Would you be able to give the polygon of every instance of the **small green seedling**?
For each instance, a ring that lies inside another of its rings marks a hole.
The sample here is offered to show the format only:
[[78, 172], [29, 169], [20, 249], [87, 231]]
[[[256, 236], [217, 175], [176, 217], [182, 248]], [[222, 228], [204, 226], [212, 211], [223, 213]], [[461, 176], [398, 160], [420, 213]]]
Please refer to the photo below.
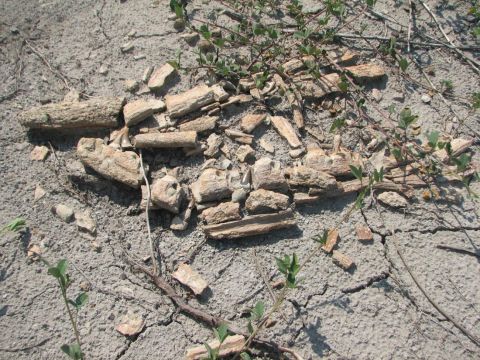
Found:
[[315, 236], [313, 238], [314, 241], [319, 243], [323, 245], [325, 245], [328, 237], [328, 231], [326, 230], [324, 230], [322, 234], [318, 234]]
[[408, 127], [416, 121], [418, 117], [417, 115], [413, 115], [410, 108], [405, 108], [400, 112], [399, 119], [399, 127], [404, 130], [407, 130]]
[[0, 234], [2, 234], [5, 232], [18, 232], [25, 228], [26, 224], [26, 222], [24, 219], [20, 218], [16, 218], [6, 225], [0, 230]]
[[284, 255], [284, 259], [276, 258], [277, 266], [280, 272], [284, 274], [286, 279], [286, 286], [289, 288], [295, 288], [297, 285], [297, 281], [296, 276], [300, 270], [300, 266], [297, 255], [294, 253], [291, 258], [289, 255]]
[[255, 306], [250, 312], [250, 315], [247, 327], [250, 334], [254, 333], [253, 322], [257, 322], [261, 320], [264, 314], [265, 306], [263, 302], [262, 301], [258, 301]]
[[228, 327], [226, 324], [221, 324], [219, 327], [213, 330], [216, 337], [219, 341], [219, 346], [217, 349], [213, 349], [206, 343], [203, 345], [206, 347], [208, 355], [208, 360], [217, 360], [219, 357], [220, 349], [222, 344], [225, 340], [229, 334]]
[[74, 300], [67, 298], [67, 290], [71, 283], [70, 275], [67, 272], [67, 260], [64, 259], [59, 261], [56, 266], [51, 266], [45, 259], [41, 258], [44, 263], [48, 266], [48, 273], [55, 278], [58, 282], [63, 300], [68, 313], [70, 322], [76, 339], [76, 342], [72, 344], [63, 344], [60, 349], [72, 359], [77, 360], [81, 360], [85, 358], [81, 350], [81, 343], [76, 321], [72, 313], [71, 306], [78, 312], [81, 307], [85, 305], [88, 300], [88, 295], [82, 291]]

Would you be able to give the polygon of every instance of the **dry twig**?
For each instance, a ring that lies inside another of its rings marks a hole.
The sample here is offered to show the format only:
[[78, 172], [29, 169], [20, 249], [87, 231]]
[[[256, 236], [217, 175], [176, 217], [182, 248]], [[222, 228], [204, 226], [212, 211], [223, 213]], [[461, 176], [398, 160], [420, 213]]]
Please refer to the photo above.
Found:
[[145, 210], [146, 216], [146, 220], [148, 236], [149, 241], [150, 245], [151, 254], [154, 270], [154, 274], [159, 274], [158, 259], [155, 249], [155, 245], [151, 234], [151, 230], [149, 218], [149, 211], [151, 199], [151, 195], [150, 186], [145, 170], [143, 162], [143, 156], [142, 151], [143, 150], [139, 149], [140, 161], [142, 173], [146, 186], [147, 190], [147, 194], [146, 211]]
[[478, 73], [480, 73], [480, 62], [470, 58], [460, 51], [456, 45], [453, 42], [447, 35], [435, 15], [424, 1], [420, 0], [418, 0], [420, 3], [425, 9], [429, 14], [437, 26], [444, 37], [451, 46], [454, 51], [462, 58]]

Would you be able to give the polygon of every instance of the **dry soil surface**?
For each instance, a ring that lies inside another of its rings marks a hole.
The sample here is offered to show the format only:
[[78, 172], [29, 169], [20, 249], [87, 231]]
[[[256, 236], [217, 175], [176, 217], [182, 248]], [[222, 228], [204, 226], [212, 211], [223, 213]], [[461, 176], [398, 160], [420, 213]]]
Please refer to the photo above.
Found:
[[[20, 235], [4, 233], [0, 240], [0, 359], [62, 359], [59, 346], [74, 340], [57, 286], [42, 263], [27, 258], [27, 247], [36, 243], [51, 262], [67, 257], [73, 282], [70, 291], [74, 293], [89, 285], [89, 303], [77, 316], [86, 359], [183, 359], [186, 349], [204, 343], [214, 336], [209, 328], [179, 313], [144, 276], [131, 270], [122, 256], [123, 248], [140, 259], [150, 255], [144, 213], [136, 211], [140, 200], [140, 193], [90, 173], [84, 173], [74, 150], [80, 134], [31, 134], [21, 127], [16, 116], [21, 110], [43, 103], [61, 101], [71, 87], [89, 96], [114, 95], [137, 98], [123, 89], [125, 79], [140, 79], [146, 67], [160, 65], [174, 58], [177, 50], [182, 48], [184, 64], [195, 65], [195, 56], [168, 19], [170, 12], [166, 0], [79, 0], [1, 0], [0, 5], [0, 175], [2, 205], [0, 211], [2, 225], [15, 217], [25, 217], [29, 229]], [[375, 205], [354, 213], [341, 227], [338, 249], [351, 257], [357, 265], [348, 272], [334, 265], [327, 255], [321, 254], [301, 271], [304, 279], [296, 290], [290, 292], [275, 325], [263, 334], [298, 351], [306, 359], [332, 358], [387, 359], [398, 358], [479, 359], [480, 349], [437, 311], [414, 283], [397, 254], [396, 246], [402, 251], [413, 273], [430, 297], [473, 334], [480, 338], [480, 288], [479, 271], [480, 223], [476, 211], [477, 204], [467, 197], [464, 187], [450, 187], [455, 196], [436, 203], [423, 201], [420, 189], [403, 211]], [[207, 280], [211, 289], [199, 299], [189, 299], [195, 305], [240, 324], [245, 324], [245, 312], [261, 299], [269, 306], [273, 303], [256, 266], [253, 251], [272, 282], [280, 278], [273, 258], [294, 252], [304, 259], [316, 245], [310, 238], [335, 224], [355, 199], [354, 195], [296, 208], [297, 228], [236, 241], [206, 241], [189, 264]], [[420, 99], [426, 91], [400, 76], [398, 70], [386, 65], [388, 77], [383, 82], [369, 86], [379, 88], [383, 96], [377, 106], [386, 110], [392, 104], [399, 109], [409, 105], [419, 117], [423, 131], [445, 129], [455, 117], [437, 95], [427, 104]], [[418, 49], [415, 55], [422, 65], [434, 68], [433, 82], [438, 85], [443, 79], [452, 81], [456, 99], [452, 103], [461, 120], [469, 112], [465, 103], [479, 87], [479, 75], [447, 49]], [[186, 231], [170, 232], [171, 214], [160, 211], [151, 213], [153, 236], [159, 239], [161, 253], [168, 268], [174, 268], [194, 248], [204, 242], [204, 236], [194, 219]], [[393, 18], [395, 22], [364, 16], [352, 25], [366, 25], [366, 32], [383, 36], [394, 30], [405, 39], [408, 20], [407, 1], [379, 0], [375, 9]], [[459, 43], [474, 43], [465, 2], [456, 1], [450, 9], [444, 1], [427, 1], [450, 36]], [[177, 151], [145, 153], [153, 174], [163, 167], [183, 166], [186, 184], [198, 175], [203, 156], [187, 158]], [[51, 213], [51, 207], [62, 202], [76, 210], [90, 210], [98, 225], [94, 240], [79, 233], [74, 223], [65, 223]], [[114, 329], [127, 313], [139, 314], [146, 322], [143, 331], [133, 339], [124, 337]], [[265, 136], [276, 146], [275, 158], [286, 164], [291, 163], [286, 142], [270, 127], [256, 130], [255, 137]], [[416, 25], [432, 36], [442, 38], [427, 12], [417, 4]], [[458, 128], [459, 135], [478, 140], [478, 116], [471, 115]], [[327, 130], [333, 119], [327, 114], [306, 109], [306, 121]], [[56, 150], [43, 162], [29, 160], [30, 152], [36, 144], [51, 146]], [[355, 238], [355, 225], [368, 224], [374, 232], [374, 240], [366, 245]], [[206, 15], [219, 6], [214, 2], [192, 1], [188, 9]], [[191, 87], [197, 79], [184, 74], [168, 91], [172, 94]], [[233, 123], [249, 110], [239, 107], [221, 114], [224, 123]], [[358, 51], [365, 62], [377, 57], [370, 51], [362, 51], [365, 43], [351, 40], [344, 43]], [[358, 131], [345, 134], [344, 145], [353, 150], [362, 140]], [[464, 248], [477, 254], [473, 256], [439, 249], [437, 244]], [[47, 194], [34, 203], [34, 191], [40, 185]], [[414, 79], [423, 80], [421, 73], [413, 65], [408, 70]], [[120, 47], [131, 40], [134, 50], [123, 54]], [[391, 227], [397, 231], [396, 240], [388, 235]], [[266, 153], [257, 145], [257, 157]]]

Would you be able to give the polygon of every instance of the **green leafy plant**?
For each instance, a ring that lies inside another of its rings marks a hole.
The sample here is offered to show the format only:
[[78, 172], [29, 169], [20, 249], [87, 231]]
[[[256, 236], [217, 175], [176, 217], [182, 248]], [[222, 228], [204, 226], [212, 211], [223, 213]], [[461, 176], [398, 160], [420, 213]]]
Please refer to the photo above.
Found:
[[[384, 172], [383, 166], [380, 170], [375, 169], [372, 174], [368, 175], [368, 182], [365, 188], [361, 190], [355, 202], [355, 206], [358, 210], [363, 207], [363, 202], [365, 198], [372, 190], [375, 183], [383, 182]], [[353, 176], [357, 179], [363, 184], [363, 171], [361, 167], [355, 167], [354, 165], [350, 165], [351, 173], [352, 171]]]
[[247, 326], [249, 332], [251, 335], [254, 331], [253, 324], [253, 322], [257, 322], [261, 320], [264, 314], [265, 309], [265, 305], [262, 301], [258, 301], [253, 309], [252, 310], [251, 308], [250, 315]]
[[71, 325], [75, 336], [76, 342], [71, 344], [65, 344], [61, 346], [61, 350], [72, 359], [76, 360], [80, 360], [84, 359], [84, 355], [81, 350], [81, 343], [76, 320], [73, 315], [71, 307], [77, 312], [88, 302], [88, 295], [82, 291], [74, 300], [67, 298], [67, 290], [71, 284], [71, 280], [69, 275], [67, 272], [67, 260], [64, 259], [59, 261], [56, 266], [52, 266], [43, 258], [40, 259], [48, 266], [48, 274], [57, 279], [62, 297], [68, 314]]
[[480, 109], [480, 92], [477, 92], [473, 94], [472, 99], [472, 105], [473, 109], [477, 110]]
[[22, 218], [16, 218], [7, 224], [0, 230], [0, 234], [4, 233], [5, 232], [18, 232], [25, 228], [26, 226], [26, 221]]
[[418, 115], [413, 115], [410, 108], [405, 108], [400, 112], [399, 117], [399, 122], [398, 124], [401, 129], [405, 130], [418, 119]]
[[297, 285], [297, 281], [296, 276], [300, 269], [300, 267], [297, 255], [294, 253], [291, 257], [288, 255], [284, 255], [284, 258], [276, 258], [277, 267], [281, 273], [285, 275], [286, 283], [287, 288], [295, 288]]
[[346, 120], [343, 118], [339, 118], [335, 119], [331, 126], [329, 130], [330, 133], [333, 133], [335, 130], [340, 129], [345, 126], [345, 124]]
[[441, 92], [444, 94], [448, 94], [452, 92], [453, 90], [453, 81], [444, 79], [440, 81], [441, 88]]

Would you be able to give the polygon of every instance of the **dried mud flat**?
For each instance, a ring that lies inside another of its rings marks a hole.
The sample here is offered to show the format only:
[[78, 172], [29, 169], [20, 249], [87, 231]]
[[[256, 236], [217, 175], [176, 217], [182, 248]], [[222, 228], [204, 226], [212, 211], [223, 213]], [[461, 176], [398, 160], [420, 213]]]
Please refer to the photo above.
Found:
[[[85, 170], [81, 161], [88, 162], [76, 147], [82, 137], [97, 138], [101, 149], [111, 132], [93, 129], [88, 135], [75, 130], [67, 133], [28, 131], [20, 124], [21, 112], [36, 106], [62, 102], [71, 87], [83, 95], [82, 101], [98, 97], [125, 97], [127, 105], [138, 99], [160, 99], [166, 102], [167, 112], [178, 107], [165, 97], [188, 90], [204, 82], [183, 74], [170, 78], [160, 95], [125, 91], [127, 80], [140, 80], [148, 66], [161, 67], [183, 49], [182, 63], [194, 67], [197, 58], [173, 26], [167, 1], [41, 1], [5, 0], [0, 3], [0, 132], [1, 224], [19, 216], [25, 218], [29, 229], [20, 235], [8, 233], [0, 237], [0, 359], [63, 359], [59, 346], [73, 339], [59, 291], [43, 265], [27, 254], [33, 244], [52, 262], [67, 257], [74, 282], [70, 289], [75, 292], [88, 288], [89, 303], [79, 314], [79, 328], [86, 359], [181, 359], [189, 349], [213, 339], [211, 328], [177, 311], [170, 300], [127, 263], [124, 252], [141, 260], [151, 255], [140, 186], [143, 181], [140, 170], [133, 165], [135, 176], [127, 176], [122, 183], [98, 175], [98, 171]], [[355, 262], [347, 271], [334, 264], [329, 254], [322, 252], [302, 270], [303, 281], [289, 293], [281, 311], [273, 317], [276, 323], [261, 335], [298, 352], [304, 359], [479, 358], [480, 348], [433, 307], [411, 277], [397, 251], [397, 247], [429, 297], [473, 335], [480, 338], [479, 222], [477, 204], [460, 184], [449, 184], [447, 194], [436, 202], [424, 200], [422, 188], [414, 189], [405, 207], [373, 206], [355, 212], [338, 228], [339, 240], [335, 249]], [[272, 299], [261, 273], [272, 283], [280, 279], [274, 258], [295, 252], [301, 259], [307, 257], [315, 246], [312, 237], [333, 227], [355, 201], [356, 192], [302, 204], [289, 191], [286, 210], [283, 198], [271, 199], [287, 227], [264, 234], [237, 239], [238, 217], [234, 208], [227, 224], [205, 225], [195, 209], [186, 230], [170, 230], [174, 213], [186, 210], [185, 198], [178, 211], [175, 201], [167, 203], [170, 210], [150, 210], [150, 224], [168, 275], [185, 261], [209, 284], [199, 297], [168, 276], [169, 281], [179, 293], [186, 295], [189, 303], [209, 313], [244, 326], [246, 315], [259, 299], [272, 306]], [[425, 101], [426, 90], [407, 80], [357, 40], [345, 40], [340, 49], [358, 53], [357, 64], [374, 64], [383, 68], [387, 76], [365, 83], [367, 92], [379, 91], [377, 106], [386, 111], [390, 105], [411, 108], [418, 116], [423, 131], [456, 132], [456, 138], [470, 139], [474, 163], [478, 162], [479, 117], [464, 105], [480, 85], [479, 75], [447, 48], [415, 48], [415, 57], [426, 68], [433, 69], [432, 82], [451, 81], [453, 85], [452, 107], [463, 122], [459, 121], [437, 94]], [[244, 170], [267, 155], [280, 163], [282, 169], [291, 168], [298, 159], [292, 158], [291, 151], [319, 140], [304, 130], [298, 139], [282, 127], [282, 120], [274, 119], [269, 125], [261, 124], [247, 136], [227, 132], [228, 128], [238, 131], [240, 120], [255, 110], [255, 101], [221, 107], [214, 131], [230, 147], [232, 167]], [[201, 154], [188, 156], [180, 149], [144, 149], [143, 155], [151, 181], [163, 177], [165, 169], [181, 168], [168, 174], [170, 183], [158, 185], [170, 189], [175, 174], [181, 184], [174, 184], [177, 193], [198, 179], [208, 158]], [[377, 13], [388, 14], [388, 20], [369, 15], [351, 25], [372, 34], [386, 36], [394, 29], [405, 39], [409, 18], [407, 2], [379, 0], [375, 6]], [[427, 1], [445, 30], [457, 44], [476, 43], [469, 33], [472, 24], [463, 3], [453, 10], [439, 1]], [[324, 143], [332, 147], [335, 138], [328, 132], [333, 120], [328, 110], [303, 108], [305, 125], [325, 133]], [[342, 134], [342, 146], [350, 152], [363, 152], [368, 142], [360, 130], [353, 127]], [[432, 37], [442, 38], [427, 12], [417, 5], [415, 24]], [[198, 141], [207, 145], [208, 134], [199, 133], [196, 140], [191, 135], [154, 141], [187, 148]], [[126, 318], [141, 319], [142, 327], [134, 337], [124, 337], [117, 328]], [[219, 5], [211, 2], [192, 1], [188, 10], [206, 17]], [[285, 100], [270, 114], [283, 116], [295, 126], [289, 103]], [[34, 146], [46, 146], [50, 152], [42, 162], [30, 159]], [[361, 225], [371, 228], [374, 240], [359, 241], [356, 229]], [[420, 80], [423, 74], [413, 65], [408, 70], [411, 78]], [[62, 204], [74, 210], [77, 221], [62, 221], [73, 216], [57, 205]], [[123, 115], [120, 105], [105, 106], [105, 123], [116, 106]], [[146, 114], [134, 108], [130, 114], [134, 122]], [[260, 145], [262, 139], [274, 146], [274, 155]], [[466, 249], [470, 254], [447, 251], [440, 246]], [[252, 201], [247, 205], [252, 209], [265, 204]], [[257, 358], [280, 358], [260, 352]], [[315, 2], [304, 1], [306, 7], [315, 8]], [[471, 190], [480, 193], [480, 187], [474, 182]], [[255, 160], [246, 146], [251, 141]], [[468, 52], [470, 57], [478, 59], [478, 52]], [[148, 141], [135, 135], [135, 142]], [[219, 215], [210, 210], [212, 220]], [[214, 237], [235, 237], [219, 240]]]

